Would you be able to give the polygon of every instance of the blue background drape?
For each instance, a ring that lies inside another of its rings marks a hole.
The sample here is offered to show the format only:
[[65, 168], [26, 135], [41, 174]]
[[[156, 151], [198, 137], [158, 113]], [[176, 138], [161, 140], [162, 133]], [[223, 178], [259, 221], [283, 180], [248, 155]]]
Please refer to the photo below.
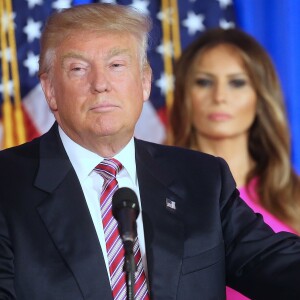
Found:
[[300, 101], [299, 92], [300, 70], [300, 1], [296, 0], [234, 0], [234, 5], [236, 13], [237, 25], [255, 37], [266, 49], [273, 60], [280, 78], [284, 93], [292, 140], [292, 160], [297, 171], [300, 175]]

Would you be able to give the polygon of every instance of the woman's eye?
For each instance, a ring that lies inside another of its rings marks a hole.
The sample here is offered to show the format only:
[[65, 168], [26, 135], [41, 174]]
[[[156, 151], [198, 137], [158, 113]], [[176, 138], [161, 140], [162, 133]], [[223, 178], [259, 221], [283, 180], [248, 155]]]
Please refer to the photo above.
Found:
[[198, 86], [203, 87], [208, 87], [212, 86], [213, 83], [212, 80], [203, 78], [198, 78], [200, 79], [196, 79], [196, 81], [195, 81]]
[[246, 85], [246, 80], [242, 79], [235, 79], [230, 81], [230, 85], [237, 88], [242, 87]]

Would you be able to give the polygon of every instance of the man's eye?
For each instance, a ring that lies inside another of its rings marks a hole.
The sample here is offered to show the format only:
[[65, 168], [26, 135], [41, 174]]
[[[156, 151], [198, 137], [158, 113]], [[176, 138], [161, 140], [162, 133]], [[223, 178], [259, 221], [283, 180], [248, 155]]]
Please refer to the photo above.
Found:
[[201, 87], [208, 87], [212, 86], [213, 83], [212, 80], [203, 78], [198, 78], [200, 79], [196, 79], [195, 83], [197, 83], [195, 84]]
[[112, 62], [111, 67], [116, 69], [124, 67], [124, 63], [113, 63]]
[[71, 71], [81, 71], [84, 69], [81, 67], [75, 67], [71, 68]]
[[82, 76], [86, 74], [87, 68], [80, 66], [75, 66], [77, 67], [73, 66], [75, 67], [70, 67], [70, 74], [74, 75], [75, 76]]

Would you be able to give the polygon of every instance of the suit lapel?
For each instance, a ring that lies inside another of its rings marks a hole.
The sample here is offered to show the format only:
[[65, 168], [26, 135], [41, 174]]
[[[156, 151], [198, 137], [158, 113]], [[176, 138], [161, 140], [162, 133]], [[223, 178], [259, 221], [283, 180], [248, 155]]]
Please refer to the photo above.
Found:
[[174, 177], [175, 172], [170, 171], [164, 167], [161, 161], [155, 156], [155, 152], [149, 151], [144, 147], [144, 143], [140, 141], [136, 141], [136, 149], [137, 171], [141, 198], [145, 237], [149, 281], [150, 285], [150, 291], [152, 299], [176, 299], [177, 289], [178, 287], [182, 261], [184, 240], [184, 227], [180, 217], [184, 209], [181, 199], [176, 191], [179, 188]]
[[52, 128], [50, 132], [42, 139], [40, 150], [41, 155], [39, 171], [36, 178], [35, 185], [40, 189], [46, 191], [49, 195], [37, 209], [53, 241], [65, 262], [75, 278], [80, 289], [84, 299], [97, 300], [100, 296], [104, 299], [112, 299], [111, 290], [101, 249], [93, 223], [79, 182], [75, 172], [66, 154], [57, 132], [57, 128]]

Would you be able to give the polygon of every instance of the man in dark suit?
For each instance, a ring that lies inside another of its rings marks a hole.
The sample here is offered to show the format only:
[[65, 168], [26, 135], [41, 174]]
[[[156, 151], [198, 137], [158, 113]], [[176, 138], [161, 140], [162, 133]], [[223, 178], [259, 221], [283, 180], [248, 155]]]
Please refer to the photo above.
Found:
[[41, 40], [40, 79], [48, 104], [57, 121], [48, 133], [34, 141], [0, 152], [0, 182], [2, 186], [0, 201], [0, 299], [42, 300], [123, 299], [127, 296], [116, 296], [107, 241], [99, 200], [105, 187], [105, 178], [96, 173], [95, 168], [101, 161], [120, 163], [119, 172], [114, 179], [116, 186], [132, 188], [138, 195], [142, 212], [138, 219], [138, 240], [136, 253], [140, 253], [139, 272], [146, 275], [142, 291], [136, 290], [137, 299], [225, 299], [226, 284], [255, 299], [300, 299], [300, 239], [289, 233], [274, 234], [259, 215], [254, 214], [239, 197], [234, 181], [226, 164], [222, 159], [187, 150], [144, 142], [133, 138], [135, 124], [150, 93], [151, 71], [146, 58], [148, 19], [127, 7], [103, 4], [72, 7], [49, 18]]

